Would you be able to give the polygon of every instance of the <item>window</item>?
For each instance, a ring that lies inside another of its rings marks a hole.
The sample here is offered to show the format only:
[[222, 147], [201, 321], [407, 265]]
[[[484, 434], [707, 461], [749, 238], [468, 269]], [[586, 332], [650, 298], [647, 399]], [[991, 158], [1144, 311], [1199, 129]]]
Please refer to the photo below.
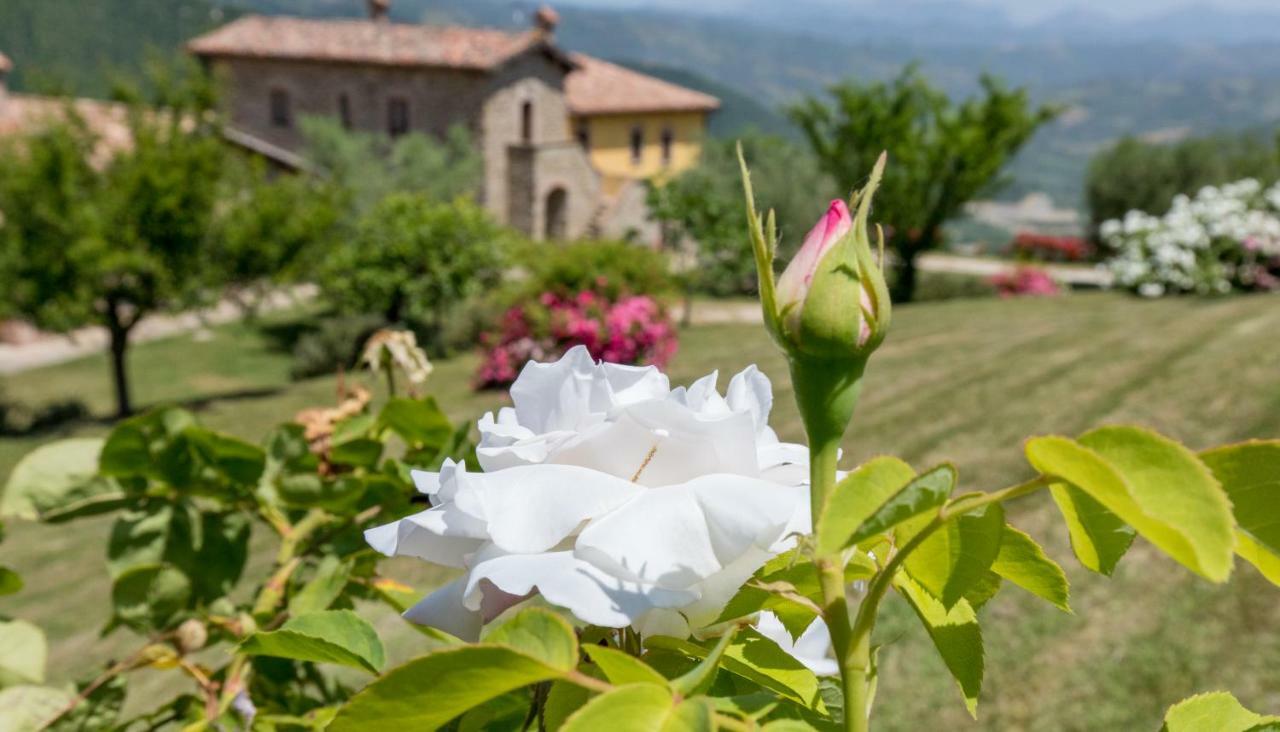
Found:
[[281, 89], [271, 89], [269, 97], [270, 118], [273, 126], [283, 128], [287, 128], [291, 127], [291, 118], [290, 99], [288, 93]]
[[532, 142], [533, 136], [533, 106], [531, 101], [524, 101], [521, 106], [521, 117], [520, 121], [521, 139], [523, 143], [528, 144]]
[[663, 129], [661, 136], [661, 146], [662, 164], [666, 166], [671, 164], [674, 138], [674, 133], [672, 129], [668, 127]]
[[407, 100], [398, 97], [389, 99], [388, 106], [388, 133], [393, 137], [397, 137], [407, 133], [410, 128], [410, 121], [409, 106]]
[[576, 139], [583, 149], [589, 151], [591, 146], [590, 128], [589, 123], [585, 120], [580, 120], [576, 127]]
[[640, 164], [643, 158], [644, 138], [643, 126], [638, 125], [632, 128], [630, 135], [630, 143], [632, 163], [636, 165]]
[[351, 130], [353, 125], [352, 120], [352, 115], [349, 97], [346, 93], [341, 93], [338, 98], [338, 113], [340, 122], [344, 129]]

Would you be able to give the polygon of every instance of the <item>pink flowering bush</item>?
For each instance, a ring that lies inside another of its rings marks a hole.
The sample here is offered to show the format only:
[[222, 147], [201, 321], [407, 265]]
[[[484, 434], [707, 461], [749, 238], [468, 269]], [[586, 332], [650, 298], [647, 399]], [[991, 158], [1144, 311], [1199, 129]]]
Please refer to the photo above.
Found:
[[495, 331], [482, 336], [483, 360], [475, 378], [476, 388], [502, 388], [513, 382], [526, 362], [554, 360], [575, 346], [585, 346], [593, 358], [614, 363], [665, 366], [677, 349], [677, 335], [671, 320], [660, 303], [651, 296], [622, 294], [614, 298], [595, 290], [584, 290], [571, 295], [544, 292], [534, 300], [513, 306], [504, 313]]
[[1052, 296], [1060, 293], [1060, 287], [1045, 270], [1037, 267], [1021, 266], [1011, 272], [1000, 273], [991, 277], [989, 281], [994, 286], [1001, 297], [1034, 296]]

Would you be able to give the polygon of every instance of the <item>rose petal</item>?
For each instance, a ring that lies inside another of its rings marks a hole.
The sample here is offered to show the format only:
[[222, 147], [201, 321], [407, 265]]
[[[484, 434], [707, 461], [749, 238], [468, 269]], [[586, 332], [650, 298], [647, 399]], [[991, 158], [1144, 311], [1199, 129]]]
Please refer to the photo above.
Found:
[[809, 500], [803, 490], [734, 475], [703, 476], [685, 484], [649, 490], [607, 515], [592, 522], [579, 535], [574, 553], [608, 572], [635, 581], [679, 589], [691, 589], [735, 562], [750, 550], [767, 550], [784, 537], [800, 502]]
[[763, 636], [773, 641], [782, 649], [818, 676], [832, 676], [838, 674], [838, 667], [832, 655], [830, 639], [828, 628], [820, 617], [815, 619], [794, 643], [789, 632], [773, 612], [765, 611], [760, 614], [755, 626], [756, 630]]
[[566, 609], [582, 622], [605, 627], [625, 627], [654, 608], [670, 608], [688, 604], [698, 597], [695, 593], [670, 590], [627, 581], [607, 573], [577, 558], [569, 551], [538, 554], [511, 554], [480, 561], [469, 573], [465, 596], [466, 606], [479, 610], [483, 600], [484, 584], [489, 584], [512, 596], [522, 597], [536, 591], [551, 604]]
[[388, 524], [369, 529], [365, 533], [366, 542], [377, 551], [388, 556], [413, 556], [446, 566], [463, 567], [467, 557], [486, 543], [488, 534], [485, 523], [461, 511], [453, 504], [444, 504]]
[[480, 630], [482, 626], [480, 613], [475, 609], [467, 608], [463, 602], [463, 593], [467, 586], [467, 578], [463, 577], [446, 584], [428, 595], [403, 613], [403, 617], [411, 622], [439, 629], [451, 634], [467, 642], [474, 642], [479, 639]]
[[467, 485], [456, 495], [456, 504], [459, 509], [487, 523], [488, 535], [495, 544], [506, 551], [516, 553], [536, 553], [550, 549], [575, 532], [584, 521], [603, 515], [641, 492], [642, 488], [625, 480], [579, 466], [545, 464], [516, 467], [492, 473], [467, 475]]

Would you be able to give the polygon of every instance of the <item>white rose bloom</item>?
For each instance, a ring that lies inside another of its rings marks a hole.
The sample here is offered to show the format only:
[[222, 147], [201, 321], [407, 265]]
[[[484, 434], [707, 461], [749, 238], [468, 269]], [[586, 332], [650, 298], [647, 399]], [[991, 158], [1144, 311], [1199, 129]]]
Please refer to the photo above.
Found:
[[672, 389], [658, 369], [594, 363], [584, 348], [575, 348], [554, 364], [528, 363], [511, 389], [514, 406], [480, 420], [481, 442], [477, 452], [485, 473], [468, 473], [463, 465], [448, 464], [438, 473], [414, 472], [417, 488], [431, 497], [433, 508], [366, 532], [368, 543], [383, 554], [413, 556], [465, 570], [464, 576], [436, 591], [405, 613], [407, 618], [470, 640], [477, 637], [482, 624], [535, 593], [586, 623], [608, 627], [634, 626], [644, 634], [685, 635], [714, 621], [725, 604], [760, 564], [791, 546], [793, 534], [809, 532], [807, 453], [802, 446], [779, 443], [767, 422], [772, 400], [770, 381], [752, 366], [733, 378], [725, 397], [716, 392], [714, 373], [687, 388]]

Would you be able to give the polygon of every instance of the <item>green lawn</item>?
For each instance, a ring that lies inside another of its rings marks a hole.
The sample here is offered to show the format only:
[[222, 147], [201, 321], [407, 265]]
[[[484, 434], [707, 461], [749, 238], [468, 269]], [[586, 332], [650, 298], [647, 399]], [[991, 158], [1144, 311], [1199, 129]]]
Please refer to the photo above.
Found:
[[[1031, 433], [1077, 433], [1102, 422], [1139, 422], [1200, 447], [1250, 437], [1280, 437], [1280, 297], [1145, 302], [1118, 295], [1079, 295], [1057, 299], [1009, 301], [989, 299], [935, 303], [899, 308], [890, 338], [870, 368], [856, 424], [847, 441], [844, 466], [889, 451], [919, 466], [950, 459], [960, 468], [964, 490], [997, 489], [1027, 476], [1019, 441]], [[977, 723], [968, 720], [957, 691], [908, 610], [894, 603], [881, 629], [879, 729], [1154, 730], [1166, 705], [1195, 692], [1227, 688], [1258, 711], [1280, 712], [1280, 592], [1243, 565], [1227, 586], [1209, 586], [1139, 543], [1109, 581], [1078, 569], [1051, 503], [1043, 495], [1012, 506], [1011, 520], [1037, 537], [1069, 570], [1076, 614], [1068, 617], [1009, 588], [983, 611], [987, 677]], [[254, 438], [300, 408], [332, 400], [333, 378], [288, 383], [288, 357], [248, 326], [229, 326], [202, 342], [181, 338], [138, 346], [132, 365], [140, 402], [195, 399], [210, 425]], [[123, 647], [128, 639], [97, 637], [105, 616], [107, 585], [102, 555], [107, 523], [93, 520], [56, 528], [12, 525], [0, 561], [24, 572], [30, 585], [22, 594], [0, 600], [0, 615], [19, 615], [40, 623], [52, 637], [51, 674], [61, 681]], [[801, 438], [783, 363], [759, 326], [725, 325], [688, 329], [670, 371], [680, 383], [718, 367], [723, 386], [734, 371], [753, 361], [775, 380], [775, 425], [784, 438]], [[5, 379], [6, 393], [29, 401], [78, 395], [100, 414], [110, 409], [104, 359], [93, 358]], [[432, 386], [452, 415], [467, 418], [501, 401], [496, 394], [472, 394], [466, 384], [475, 360], [461, 357], [438, 365]], [[442, 577], [421, 563], [394, 562], [390, 572], [424, 588]], [[412, 655], [417, 641], [392, 617], [378, 617], [380, 630], [397, 639], [395, 657]], [[6, 474], [17, 457], [39, 440], [0, 440], [0, 474]], [[105, 425], [77, 425], [75, 432], [102, 431]], [[141, 677], [139, 690], [157, 683]]]

